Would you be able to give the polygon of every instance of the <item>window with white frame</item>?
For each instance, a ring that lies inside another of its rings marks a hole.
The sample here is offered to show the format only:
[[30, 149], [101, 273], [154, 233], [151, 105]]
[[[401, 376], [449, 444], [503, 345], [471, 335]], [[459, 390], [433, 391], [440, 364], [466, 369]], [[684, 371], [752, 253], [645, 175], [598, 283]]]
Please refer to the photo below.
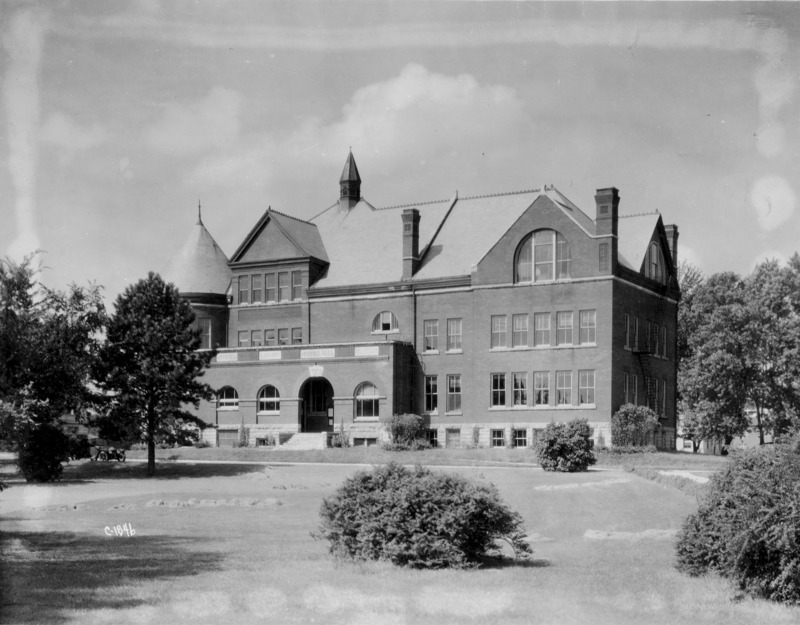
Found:
[[633, 317], [633, 339], [632, 344], [633, 350], [638, 351], [639, 347], [639, 321], [638, 317]]
[[660, 247], [656, 242], [652, 242], [649, 247], [646, 262], [646, 276], [660, 283], [665, 283], [665, 265], [663, 255]]
[[278, 275], [278, 298], [280, 302], [288, 301], [290, 297], [290, 276], [289, 272], [279, 272]]
[[579, 370], [579, 405], [595, 405], [595, 370]]
[[506, 407], [506, 375], [501, 373], [491, 374], [491, 407]]
[[271, 385], [266, 385], [260, 389], [257, 396], [257, 409], [259, 414], [279, 414], [280, 410], [280, 396], [277, 388]]
[[200, 318], [198, 322], [200, 334], [200, 342], [199, 349], [210, 349], [212, 346], [212, 320], [207, 318]]
[[434, 375], [425, 376], [425, 412], [431, 414], [438, 414], [438, 376]]
[[507, 315], [493, 315], [491, 318], [491, 349], [504, 348], [507, 346]]
[[291, 300], [300, 300], [302, 295], [302, 275], [300, 271], [293, 271], [291, 274], [291, 278], [292, 282], [291, 287]]
[[628, 373], [623, 373], [623, 395], [625, 404], [631, 403], [630, 400], [630, 377]]
[[528, 314], [516, 314], [512, 316], [513, 333], [512, 331], [512, 347], [528, 347], [528, 326], [529, 318]]
[[238, 392], [232, 386], [226, 386], [217, 391], [217, 410], [238, 410], [239, 404]]
[[240, 330], [238, 333], [238, 347], [245, 347], [249, 346], [250, 340], [250, 331], [244, 330]]
[[547, 281], [555, 279], [565, 279], [570, 277], [571, 254], [569, 244], [564, 236], [553, 230], [539, 230], [526, 237], [517, 249], [515, 267], [515, 282], [534, 282]]
[[513, 399], [513, 406], [527, 406], [527, 372], [512, 373]]
[[572, 345], [573, 341], [573, 311], [562, 311], [557, 313], [557, 336], [556, 334], [557, 345]]
[[461, 412], [461, 396], [462, 392], [461, 387], [461, 374], [448, 374], [447, 380], [446, 412], [450, 413], [457, 412]]
[[638, 395], [638, 375], [634, 374], [631, 377], [632, 399], [631, 403], [637, 406], [639, 402]]
[[534, 313], [534, 346], [539, 347], [550, 346], [550, 313]]
[[265, 274], [265, 302], [273, 302], [277, 301], [277, 296], [276, 275], [275, 273]]
[[291, 340], [292, 344], [302, 344], [303, 340], [303, 333], [302, 328], [292, 328], [291, 333]]
[[491, 447], [505, 447], [505, 433], [503, 429], [491, 429]]
[[665, 360], [667, 357], [667, 330], [666, 326], [661, 326], [661, 345], [662, 351], [661, 355]]
[[250, 285], [250, 275], [243, 275], [239, 277], [239, 304], [245, 304], [249, 303]]
[[264, 332], [264, 344], [267, 346], [273, 346], [277, 345], [276, 333], [276, 329], [266, 329]]
[[381, 311], [374, 319], [372, 325], [372, 333], [383, 333], [398, 332], [398, 323], [394, 314], [389, 311]]
[[433, 352], [438, 351], [438, 320], [434, 319], [432, 320], [424, 320], [423, 325], [423, 333], [424, 351], [429, 352]]
[[583, 310], [579, 312], [580, 344], [596, 344], [596, 310]]
[[542, 372], [534, 372], [534, 404], [537, 406], [545, 406], [549, 405], [550, 375], [550, 371], [546, 371]]
[[630, 350], [632, 345], [631, 344], [631, 320], [630, 315], [626, 313], [624, 316], [624, 348]]
[[278, 345], [289, 345], [290, 337], [289, 332], [289, 328], [278, 328]]
[[355, 412], [355, 417], [379, 417], [379, 399], [378, 390], [371, 382], [364, 382], [357, 387], [354, 394]]
[[447, 320], [447, 351], [461, 351], [462, 347], [462, 319], [458, 318]]
[[259, 274], [254, 274], [251, 276], [252, 286], [252, 297], [251, 299], [252, 303], [262, 303], [262, 295], [263, 275]]
[[512, 433], [514, 445], [514, 447], [523, 448], [527, 447], [527, 429], [514, 429]]
[[572, 405], [572, 371], [556, 371], [556, 405]]
[[251, 344], [254, 348], [262, 345], [262, 330], [251, 330]]

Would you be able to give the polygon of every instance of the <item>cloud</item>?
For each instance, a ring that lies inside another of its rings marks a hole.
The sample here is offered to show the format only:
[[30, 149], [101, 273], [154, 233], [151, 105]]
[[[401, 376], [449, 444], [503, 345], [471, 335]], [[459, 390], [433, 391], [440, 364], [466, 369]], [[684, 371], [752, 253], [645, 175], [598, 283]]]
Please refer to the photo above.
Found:
[[771, 175], [760, 178], [751, 188], [751, 204], [756, 214], [760, 226], [763, 230], [770, 231], [774, 230], [782, 224], [792, 218], [796, 207], [796, 197], [792, 188], [786, 180], [776, 175]]
[[8, 149], [8, 168], [15, 194], [15, 211], [17, 234], [9, 249], [10, 256], [18, 259], [39, 248], [39, 239], [36, 229], [36, 200], [35, 195], [38, 154], [39, 97], [38, 78], [46, 28], [46, 14], [37, 10], [20, 10], [9, 20], [7, 32], [3, 33], [2, 44], [7, 56], [7, 69], [3, 85], [2, 94], [5, 107]]
[[[517, 149], [532, 140], [533, 125], [515, 91], [505, 86], [482, 85], [471, 75], [450, 76], [431, 72], [421, 65], [409, 63], [396, 77], [360, 88], [345, 106], [339, 119], [327, 123], [312, 118], [285, 136], [265, 135], [233, 154], [207, 157], [190, 176], [193, 183], [236, 187], [242, 184], [270, 187], [281, 200], [298, 204], [308, 201], [319, 207], [320, 189], [309, 182], [309, 167], [323, 159], [334, 159], [334, 169], [344, 163], [347, 146], [353, 146], [356, 158], [368, 152], [373, 182], [380, 178], [386, 183], [381, 187], [402, 186], [406, 191], [416, 183], [435, 177], [436, 184], [446, 195], [454, 190], [447, 186], [449, 177], [463, 179], [465, 175], [478, 174], [485, 160], [481, 151], [498, 145], [507, 150]], [[413, 179], [396, 180], [395, 171], [416, 172]], [[330, 195], [336, 191], [335, 183], [325, 179], [324, 184]], [[428, 167], [425, 158], [437, 163], [435, 171]], [[368, 186], [365, 182], [364, 193], [368, 198]]]
[[41, 128], [40, 138], [44, 143], [55, 146], [61, 150], [69, 157], [79, 152], [83, 152], [103, 144], [108, 140], [108, 134], [101, 125], [96, 123], [89, 126], [82, 126], [62, 112], [56, 112], [50, 116]]
[[773, 157], [778, 155], [782, 152], [785, 145], [785, 138], [786, 134], [783, 125], [775, 123], [770, 123], [758, 130], [756, 134], [756, 139], [758, 151], [765, 157]]
[[146, 132], [145, 137], [147, 144], [156, 151], [174, 155], [184, 155], [227, 147], [235, 142], [239, 136], [242, 96], [236, 91], [221, 87], [214, 87], [203, 100], [169, 103], [165, 105], [162, 118]]

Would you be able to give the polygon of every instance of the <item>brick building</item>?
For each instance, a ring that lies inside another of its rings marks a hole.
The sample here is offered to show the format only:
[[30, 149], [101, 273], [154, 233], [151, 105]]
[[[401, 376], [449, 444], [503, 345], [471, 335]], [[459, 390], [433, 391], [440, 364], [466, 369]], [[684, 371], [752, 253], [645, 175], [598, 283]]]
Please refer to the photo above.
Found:
[[216, 402], [201, 404], [198, 414], [215, 427], [205, 434], [216, 445], [231, 444], [241, 421], [248, 424], [254, 445], [271, 435], [279, 441], [307, 438], [323, 441], [327, 433], [343, 428], [357, 445], [382, 439], [381, 418], [410, 411], [426, 416], [430, 437], [442, 445], [529, 445], [546, 423], [587, 417], [597, 442], [610, 444], [610, 416], [625, 402], [648, 404], [662, 416], [654, 441], [660, 448], [674, 448], [676, 418], [677, 226], [664, 224], [659, 213], [620, 216], [617, 188], [598, 189], [593, 219], [550, 185], [527, 191], [451, 199], [378, 209], [361, 198], [361, 178], [351, 153], [340, 179], [340, 199], [307, 222], [268, 208], [228, 261], [199, 219], [186, 244], [164, 274], [194, 306], [204, 348], [215, 352], [205, 380], [219, 391]]

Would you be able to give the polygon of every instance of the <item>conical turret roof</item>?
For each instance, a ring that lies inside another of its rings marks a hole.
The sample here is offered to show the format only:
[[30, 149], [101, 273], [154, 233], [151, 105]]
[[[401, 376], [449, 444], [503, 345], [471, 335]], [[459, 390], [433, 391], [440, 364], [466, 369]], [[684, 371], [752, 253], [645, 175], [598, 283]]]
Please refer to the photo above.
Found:
[[164, 279], [176, 285], [180, 293], [207, 294], [225, 294], [230, 286], [232, 274], [228, 266], [228, 259], [203, 224], [199, 214], [198, 219], [182, 247], [169, 262], [163, 273]]
[[353, 156], [352, 151], [350, 151], [340, 178], [340, 183], [351, 182], [361, 182], [361, 178]]

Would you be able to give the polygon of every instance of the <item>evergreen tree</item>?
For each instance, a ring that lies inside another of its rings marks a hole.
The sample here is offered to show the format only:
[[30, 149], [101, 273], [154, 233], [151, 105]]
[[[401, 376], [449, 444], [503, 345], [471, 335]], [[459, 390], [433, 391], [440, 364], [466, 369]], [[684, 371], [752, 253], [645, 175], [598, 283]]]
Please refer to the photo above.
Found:
[[204, 427], [203, 421], [183, 408], [189, 404], [197, 407], [201, 399], [212, 399], [212, 388], [198, 380], [211, 358], [208, 353], [196, 351], [199, 345], [199, 332], [192, 329], [194, 314], [188, 302], [181, 298], [175, 286], [164, 282], [160, 276], [150, 271], [148, 277], [127, 288], [116, 300], [116, 310], [109, 323], [106, 344], [102, 350], [97, 373], [98, 383], [107, 394], [109, 403], [105, 416], [121, 428], [136, 432], [148, 445], [148, 476], [155, 474], [155, 444], [160, 437], [171, 434], [187, 422]]

